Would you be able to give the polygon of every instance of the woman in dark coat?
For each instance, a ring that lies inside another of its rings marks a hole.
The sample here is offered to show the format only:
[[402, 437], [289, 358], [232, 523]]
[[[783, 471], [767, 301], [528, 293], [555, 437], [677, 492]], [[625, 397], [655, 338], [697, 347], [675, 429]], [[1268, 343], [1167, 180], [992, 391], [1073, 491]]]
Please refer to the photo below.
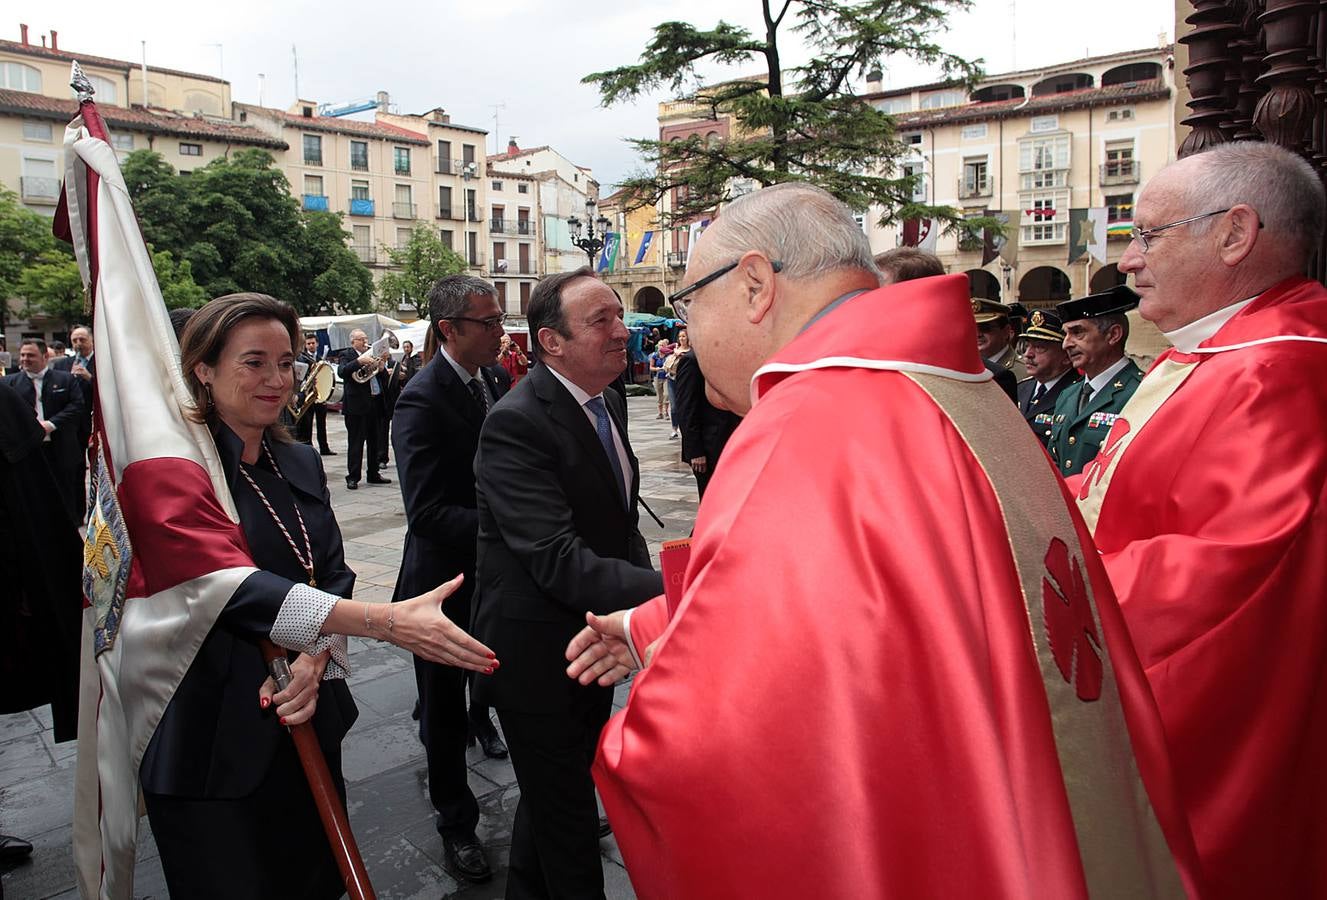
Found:
[[[311, 720], [344, 804], [339, 744], [357, 716], [347, 685], [346, 634], [383, 638], [428, 658], [482, 672], [497, 665], [491, 653], [441, 614], [440, 601], [455, 590], [456, 581], [394, 607], [348, 600], [356, 577], [345, 565], [342, 542], [319, 457], [311, 447], [292, 442], [277, 421], [293, 387], [293, 362], [301, 332], [294, 309], [263, 294], [237, 294], [215, 299], [192, 317], [181, 340], [181, 364], [203, 420], [211, 427], [250, 552], [259, 570], [245, 580], [220, 614], [167, 707], [146, 750], [139, 772], [148, 813], [172, 897], [320, 898], [340, 896], [344, 890], [293, 745], [283, 726]], [[257, 645], [264, 637], [288, 649], [294, 681], [276, 694]]]

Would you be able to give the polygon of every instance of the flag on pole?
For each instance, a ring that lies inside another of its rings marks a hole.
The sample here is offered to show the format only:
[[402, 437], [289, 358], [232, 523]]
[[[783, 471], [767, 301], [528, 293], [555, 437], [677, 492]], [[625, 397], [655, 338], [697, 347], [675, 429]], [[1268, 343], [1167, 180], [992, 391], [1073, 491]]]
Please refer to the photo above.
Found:
[[179, 364], [179, 350], [110, 140], [92, 97], [92, 87], [75, 62], [72, 83], [80, 98], [80, 111], [65, 132], [66, 173], [55, 228], [72, 242], [90, 300], [98, 364], [95, 382], [90, 509], [84, 556], [84, 635], [73, 844], [80, 893], [84, 898], [131, 898], [139, 806], [139, 768], [146, 747], [166, 707], [227, 599], [254, 570], [210, 432], [185, 416], [194, 407]]
[[702, 231], [710, 225], [710, 219], [706, 219], [694, 221], [689, 225], [688, 232], [688, 242], [687, 246], [688, 260], [690, 251], [694, 248]]
[[983, 230], [983, 243], [982, 266], [986, 266], [997, 258], [1002, 258], [1007, 265], [1015, 266], [1017, 262], [1019, 243], [1020, 213], [1015, 211], [986, 210], [985, 215], [998, 221], [1003, 229], [1003, 235], [997, 235], [990, 229]]
[[1088, 208], [1088, 229], [1089, 239], [1085, 250], [1101, 264], [1105, 265], [1107, 261], [1107, 241], [1108, 209], [1104, 207]]
[[634, 259], [633, 266], [638, 266], [642, 264], [651, 246], [656, 231], [645, 232]]
[[902, 246], [913, 247], [928, 253], [935, 253], [939, 229], [933, 219], [924, 218], [905, 219], [902, 230]]
[[1091, 236], [1088, 215], [1089, 210], [1085, 208], [1071, 208], [1069, 212], [1069, 222], [1068, 263], [1073, 263], [1085, 253]]
[[612, 272], [615, 266], [619, 243], [621, 238], [621, 233], [608, 232], [605, 236], [605, 241], [597, 266], [597, 272]]

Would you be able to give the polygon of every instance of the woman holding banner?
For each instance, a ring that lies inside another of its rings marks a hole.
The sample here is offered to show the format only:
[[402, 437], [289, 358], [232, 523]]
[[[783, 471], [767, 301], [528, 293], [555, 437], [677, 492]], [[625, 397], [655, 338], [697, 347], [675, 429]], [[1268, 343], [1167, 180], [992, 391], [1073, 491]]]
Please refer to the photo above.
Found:
[[[258, 569], [239, 586], [208, 633], [155, 730], [140, 767], [141, 784], [170, 893], [178, 897], [340, 897], [344, 889], [293, 744], [283, 728], [311, 721], [344, 806], [345, 789], [340, 770], [340, 743], [358, 714], [344, 681], [348, 668], [346, 634], [382, 638], [430, 660], [488, 673], [498, 666], [493, 654], [442, 615], [439, 604], [458, 587], [459, 578], [411, 600], [392, 605], [349, 601], [356, 576], [344, 561], [342, 541], [317, 452], [291, 440], [277, 422], [293, 388], [293, 363], [301, 336], [297, 315], [291, 306], [261, 294], [234, 294], [212, 300], [191, 318], [181, 338], [181, 365], [201, 420], [210, 427], [254, 564]], [[276, 691], [258, 645], [263, 638], [287, 649], [294, 680], [284, 690]]]

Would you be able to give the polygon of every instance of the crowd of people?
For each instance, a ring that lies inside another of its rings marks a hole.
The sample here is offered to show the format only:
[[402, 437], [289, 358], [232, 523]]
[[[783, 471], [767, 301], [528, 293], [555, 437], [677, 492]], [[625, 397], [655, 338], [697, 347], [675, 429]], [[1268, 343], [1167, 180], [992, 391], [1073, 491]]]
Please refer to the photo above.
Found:
[[[347, 687], [347, 635], [385, 639], [413, 653], [430, 800], [449, 871], [473, 883], [493, 876], [466, 765], [467, 744], [511, 761], [519, 787], [505, 888], [508, 898], [604, 896], [599, 838], [612, 828], [638, 897], [1131, 896], [1313, 896], [1327, 893], [1327, 846], [1317, 812], [1327, 798], [1327, 728], [1313, 712], [1327, 681], [1327, 524], [1322, 505], [1327, 484], [1327, 289], [1302, 275], [1324, 232], [1324, 187], [1305, 161], [1268, 143], [1226, 144], [1165, 167], [1143, 187], [1121, 269], [1135, 283], [1034, 311], [972, 296], [968, 281], [912, 247], [874, 257], [850, 210], [819, 188], [794, 182], [735, 199], [699, 238], [671, 306], [683, 327], [651, 342], [648, 370], [658, 419], [668, 419], [702, 495], [678, 602], [668, 602], [639, 525], [640, 475], [621, 391], [629, 335], [619, 297], [588, 268], [543, 277], [530, 296], [528, 351], [509, 338], [495, 286], [472, 276], [443, 277], [430, 291], [428, 347], [390, 363], [357, 331], [335, 364], [344, 385], [348, 486], [391, 483], [381, 472], [393, 453], [408, 526], [392, 604], [358, 603], [327, 489], [325, 407], [284, 426], [297, 361], [311, 368], [327, 356], [280, 299], [244, 293], [213, 299], [182, 327], [180, 354], [196, 420], [210, 430], [256, 569], [224, 607], [154, 730], [138, 776], [173, 896], [338, 896], [343, 889], [284, 725], [312, 722], [344, 804], [339, 748], [357, 713]], [[91, 331], [79, 328], [63, 365], [32, 339], [0, 389], [0, 521], [12, 522], [26, 492], [53, 483], [62, 504], [41, 553], [55, 559], [79, 520], [95, 365]], [[58, 607], [50, 582], [23, 579], [3, 616], [30, 636], [69, 627], [32, 616], [36, 604]], [[52, 702], [59, 740], [71, 734], [69, 678], [51, 677], [38, 690], [10, 691], [4, 711]], [[1173, 344], [1145, 373], [1126, 353], [1133, 308]], [[294, 681], [281, 689], [267, 677], [260, 637], [287, 649]], [[610, 718], [614, 684], [635, 675], [626, 708]], [[282, 840], [258, 840], [281, 810]], [[26, 852], [18, 838], [3, 838], [0, 855]], [[76, 541], [61, 564], [77, 571]]]

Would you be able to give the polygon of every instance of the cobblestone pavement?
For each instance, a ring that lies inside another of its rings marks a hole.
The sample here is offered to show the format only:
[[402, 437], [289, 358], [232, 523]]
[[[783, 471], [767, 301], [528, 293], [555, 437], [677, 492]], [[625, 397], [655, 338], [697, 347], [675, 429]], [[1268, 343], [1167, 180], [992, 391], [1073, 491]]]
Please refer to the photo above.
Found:
[[[379, 898], [495, 898], [503, 896], [512, 822], [519, 793], [510, 761], [485, 759], [476, 747], [469, 750], [470, 782], [483, 810], [478, 832], [496, 872], [492, 883], [477, 886], [460, 883], [444, 868], [442, 848], [427, 798], [425, 759], [411, 714], [416, 692], [410, 656], [389, 644], [351, 638], [353, 673], [349, 682], [361, 715], [343, 744], [343, 769], [347, 782], [350, 819]], [[30, 861], [0, 870], [0, 897], [19, 898], [77, 897], [70, 845], [75, 744], [54, 745], [48, 708], [0, 717], [0, 832], [32, 839], [36, 849]], [[344, 535], [347, 562], [358, 574], [355, 599], [388, 602], [400, 563], [405, 521], [398, 484], [378, 488], [362, 483], [358, 491], [349, 493], [344, 484], [345, 434], [340, 416], [328, 415], [329, 437], [339, 456], [325, 457], [333, 504]], [[670, 441], [667, 421], [657, 421], [653, 397], [636, 397], [629, 400], [631, 440], [641, 461], [641, 496], [664, 522], [662, 530], [642, 510], [641, 529], [656, 557], [661, 542], [689, 534], [697, 503], [694, 479], [678, 459], [678, 441]], [[141, 824], [135, 894], [145, 899], [168, 896], [154, 843], [145, 817]], [[608, 898], [635, 898], [612, 837], [602, 842]], [[620, 706], [626, 695], [621, 685], [616, 700]], [[395, 481], [394, 464], [383, 471]]]

